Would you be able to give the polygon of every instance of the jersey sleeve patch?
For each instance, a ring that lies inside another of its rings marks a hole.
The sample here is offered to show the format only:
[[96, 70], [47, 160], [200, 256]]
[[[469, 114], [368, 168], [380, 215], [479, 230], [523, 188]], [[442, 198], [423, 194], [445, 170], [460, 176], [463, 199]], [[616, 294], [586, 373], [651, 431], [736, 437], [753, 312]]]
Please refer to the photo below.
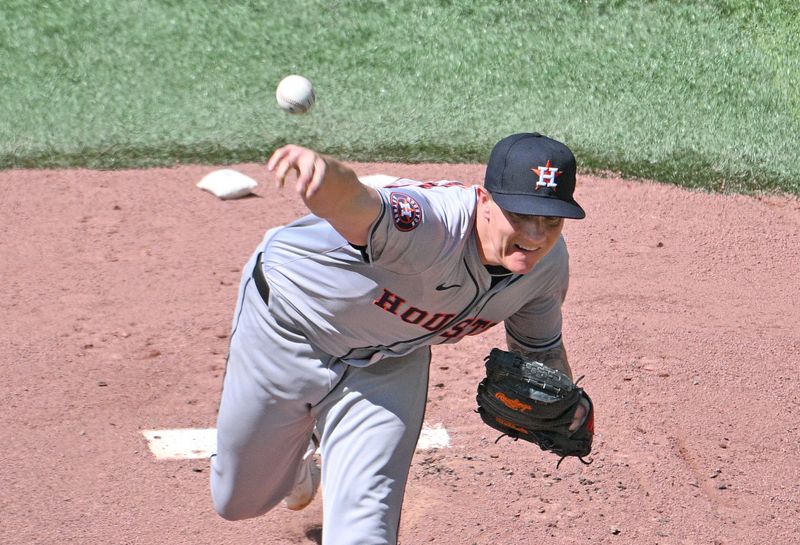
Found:
[[412, 231], [422, 223], [423, 219], [422, 209], [418, 202], [412, 197], [406, 194], [397, 192], [392, 192], [389, 198], [393, 223], [398, 230], [404, 232]]

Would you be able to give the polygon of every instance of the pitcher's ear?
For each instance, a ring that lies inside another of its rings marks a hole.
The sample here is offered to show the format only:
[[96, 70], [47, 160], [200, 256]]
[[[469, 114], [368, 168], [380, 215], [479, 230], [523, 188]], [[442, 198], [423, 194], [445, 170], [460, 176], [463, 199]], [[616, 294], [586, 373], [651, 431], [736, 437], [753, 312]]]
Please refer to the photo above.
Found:
[[488, 218], [490, 214], [490, 206], [493, 201], [488, 191], [482, 186], [476, 186], [477, 195], [478, 201], [478, 211], [483, 217]]

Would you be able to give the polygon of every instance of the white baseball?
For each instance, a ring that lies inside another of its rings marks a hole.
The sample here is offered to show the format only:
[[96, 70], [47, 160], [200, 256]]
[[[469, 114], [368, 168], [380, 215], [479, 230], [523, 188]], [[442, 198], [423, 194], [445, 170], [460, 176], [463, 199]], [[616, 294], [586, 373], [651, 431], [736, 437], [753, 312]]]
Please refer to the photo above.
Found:
[[279, 105], [283, 110], [293, 114], [298, 114], [307, 112], [315, 102], [315, 92], [313, 86], [309, 80], [302, 76], [298, 75], [289, 75], [279, 82], [276, 92], [276, 98]]

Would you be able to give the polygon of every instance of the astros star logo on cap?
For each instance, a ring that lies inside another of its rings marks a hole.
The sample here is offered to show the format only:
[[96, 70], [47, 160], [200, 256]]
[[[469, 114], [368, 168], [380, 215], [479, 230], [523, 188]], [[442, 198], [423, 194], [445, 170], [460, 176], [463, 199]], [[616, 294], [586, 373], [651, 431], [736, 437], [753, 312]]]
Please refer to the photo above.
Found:
[[546, 165], [531, 169], [535, 174], [539, 175], [539, 180], [536, 182], [534, 190], [537, 190], [541, 187], [557, 188], [556, 178], [563, 173], [556, 167], [551, 167], [551, 160], [548, 159]]

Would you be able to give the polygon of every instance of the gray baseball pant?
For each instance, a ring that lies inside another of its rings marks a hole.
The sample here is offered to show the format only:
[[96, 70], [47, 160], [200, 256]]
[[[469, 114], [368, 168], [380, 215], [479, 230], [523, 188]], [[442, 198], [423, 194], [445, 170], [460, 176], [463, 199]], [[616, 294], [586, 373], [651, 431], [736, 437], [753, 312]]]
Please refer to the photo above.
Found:
[[430, 347], [423, 347], [403, 357], [382, 360], [367, 367], [353, 367], [310, 346], [302, 333], [276, 321], [254, 285], [252, 274], [258, 252], [246, 264], [240, 286], [217, 424], [217, 454], [212, 458], [211, 489], [214, 508], [225, 519], [236, 520], [258, 516], [272, 509], [291, 491], [302, 457], [315, 430], [319, 437], [322, 462], [323, 526], [323, 545], [395, 545], [408, 473], [421, 428], [426, 404]]

